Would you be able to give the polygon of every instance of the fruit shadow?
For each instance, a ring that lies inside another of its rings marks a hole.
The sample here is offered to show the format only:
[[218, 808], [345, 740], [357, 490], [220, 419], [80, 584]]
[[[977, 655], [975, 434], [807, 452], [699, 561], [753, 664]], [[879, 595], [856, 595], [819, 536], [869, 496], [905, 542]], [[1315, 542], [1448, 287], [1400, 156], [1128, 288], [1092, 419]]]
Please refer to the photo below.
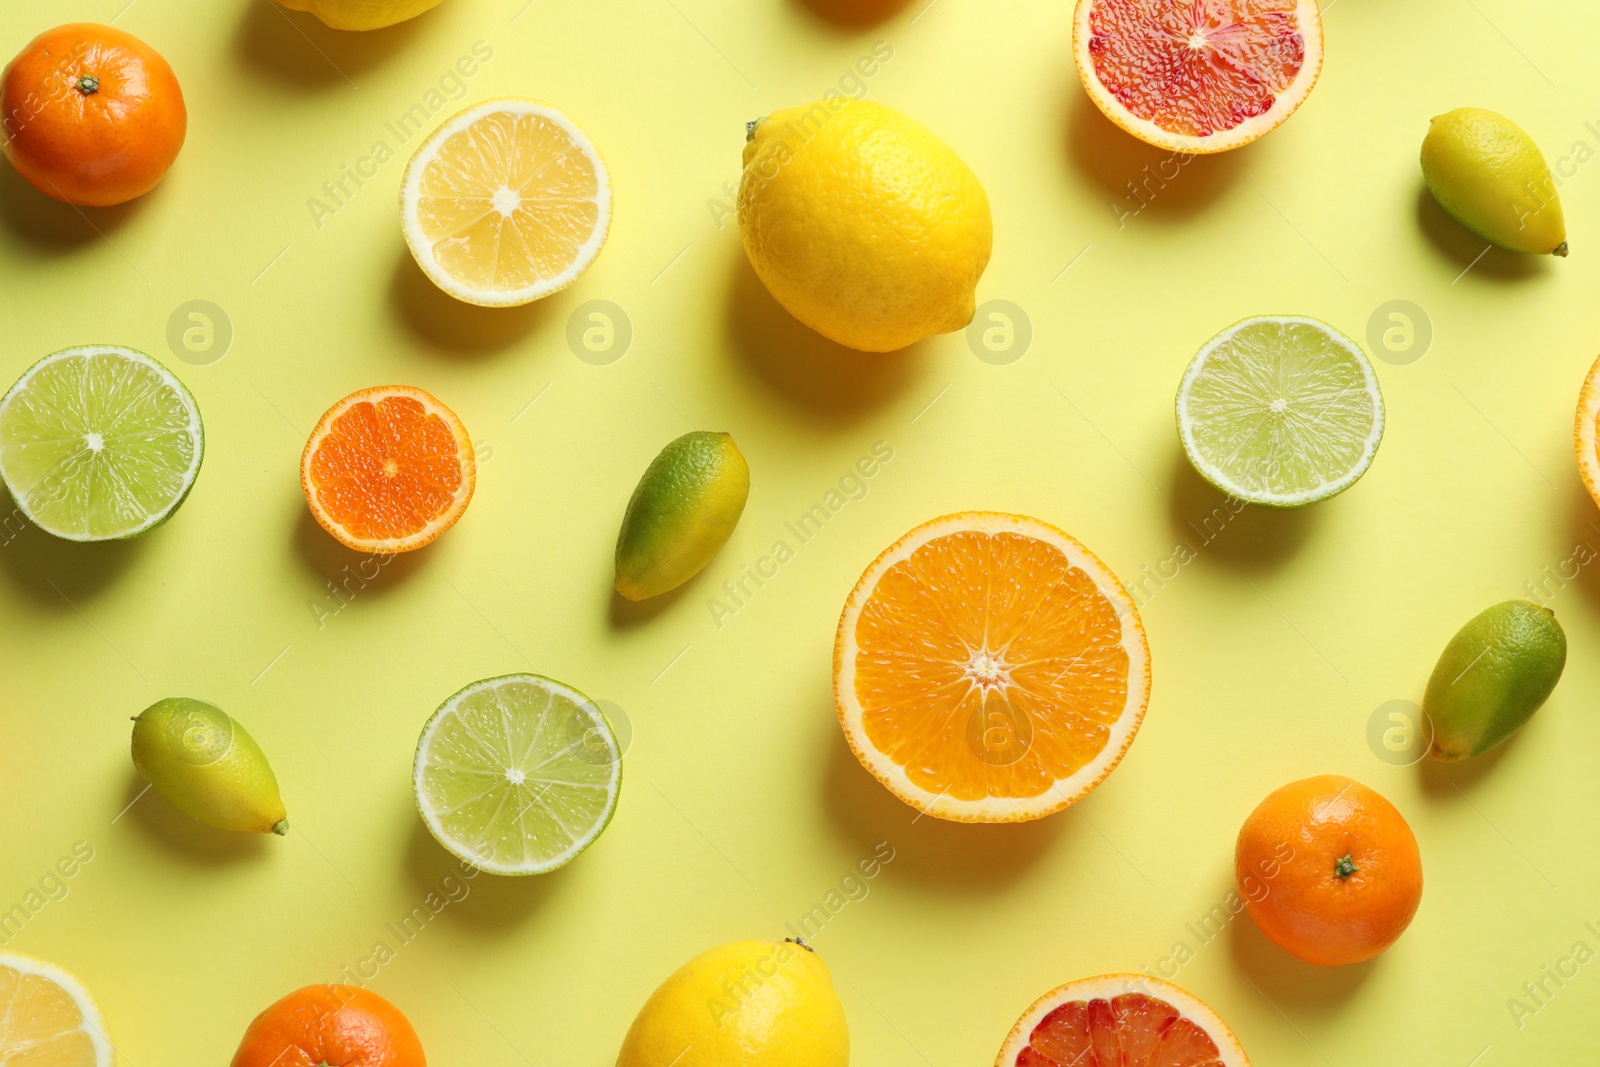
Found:
[[908, 7], [909, 0], [793, 0], [797, 5], [808, 10], [822, 20], [844, 29], [863, 29], [879, 24]]
[[955, 893], [979, 894], [1000, 890], [1024, 877], [1059, 839], [1081, 836], [1084, 823], [1066, 810], [1036, 821], [1010, 824], [972, 824], [952, 822], [925, 815], [896, 797], [860, 764], [839, 730], [834, 729], [826, 750], [827, 765], [822, 775], [823, 803], [832, 822], [862, 855], [869, 855], [883, 842], [895, 850], [894, 860], [884, 868], [885, 877], [908, 878]]
[[921, 370], [920, 343], [892, 353], [860, 352], [832, 342], [793, 318], [771, 295], [751, 267], [741, 245], [734, 255], [730, 273], [725, 326], [729, 352], [746, 376], [814, 419], [835, 425], [847, 425], [861, 419], [905, 391]]
[[257, 859], [275, 848], [289, 847], [276, 835], [223, 830], [205, 825], [180, 810], [156, 792], [136, 770], [130, 769], [123, 802], [125, 809], [117, 820], [130, 825], [141, 836], [158, 845], [163, 852], [197, 868], [220, 868]]
[[1195, 558], [1204, 558], [1232, 570], [1257, 573], [1275, 570], [1292, 558], [1309, 537], [1318, 521], [1315, 504], [1300, 508], [1278, 509], [1248, 505], [1230, 498], [1204, 480], [1189, 461], [1180, 444], [1174, 444], [1168, 495], [1168, 517], [1173, 533]]
[[420, 24], [428, 20], [430, 12], [391, 27], [370, 31], [342, 31], [329, 28], [312, 14], [286, 10], [271, 0], [249, 0], [233, 39], [234, 54], [243, 67], [276, 82], [309, 90], [357, 86], [356, 77], [388, 60], [421, 32]]
[[1580, 595], [1594, 609], [1600, 610], [1600, 509], [1581, 482], [1575, 482], [1572, 491], [1569, 515], [1571, 544], [1568, 548], [1569, 558], [1574, 565], [1580, 561], [1579, 550], [1586, 549], [1590, 560], [1577, 567], [1577, 572], [1571, 579], [1559, 572], [1552, 576], [1548, 572], [1534, 579], [1536, 592], [1557, 609], [1559, 618], [1562, 596], [1567, 585], [1575, 585]]
[[1107, 211], [1121, 229], [1145, 218], [1181, 221], [1204, 209], [1230, 188], [1243, 168], [1249, 146], [1213, 155], [1185, 155], [1145, 143], [1117, 126], [1100, 111], [1074, 77], [1070, 85], [1065, 113], [1064, 144], [1069, 161], [1106, 196]]
[[1542, 276], [1556, 257], [1518, 253], [1495, 247], [1457, 222], [1435, 200], [1425, 183], [1420, 183], [1417, 191], [1415, 211], [1418, 225], [1434, 248], [1444, 256], [1453, 275], [1459, 280], [1460, 276], [1470, 273], [1507, 281], [1525, 280]]
[[126, 540], [82, 543], [63, 540], [43, 531], [15, 512], [0, 524], [0, 570], [4, 570], [15, 586], [32, 598], [41, 607], [68, 612], [99, 593], [130, 568], [141, 553], [147, 538], [160, 536], [159, 528], [140, 537]]
[[[1340, 967], [1323, 967], [1304, 962], [1266, 938], [1247, 911], [1242, 911], [1229, 922], [1228, 945], [1230, 956], [1237, 970], [1270, 1005], [1297, 1027], [1304, 1020], [1325, 1021], [1337, 1017], [1350, 1000], [1370, 978], [1382, 957]], [[1229, 878], [1215, 899], [1222, 900], [1234, 887]]]
[[1488, 777], [1525, 732], [1536, 727], [1537, 713], [1533, 720], [1526, 724], [1508, 739], [1482, 755], [1458, 761], [1443, 761], [1427, 756], [1417, 762], [1418, 783], [1424, 795], [1433, 801], [1460, 801], [1479, 782]]
[[296, 554], [311, 575], [324, 583], [323, 598], [331, 612], [342, 610], [342, 606], [367, 597], [379, 597], [403, 584], [408, 578], [423, 567], [433, 545], [397, 555], [382, 556], [358, 552], [342, 544], [320, 526], [301, 498], [297, 496], [298, 511], [293, 537]]
[[65, 253], [108, 238], [142, 210], [146, 202], [161, 194], [161, 186], [142, 196], [123, 204], [109, 207], [79, 207], [51, 198], [34, 187], [8, 163], [0, 162], [0, 218], [4, 218], [8, 229], [32, 245], [51, 252]]
[[457, 300], [437, 287], [421, 270], [408, 248], [402, 245], [389, 288], [390, 303], [398, 318], [418, 339], [451, 356], [469, 359], [487, 357], [503, 351], [519, 342], [552, 314], [553, 297], [517, 307], [495, 308], [482, 307]]
[[[493, 940], [500, 940], [531, 919], [556, 892], [568, 867], [544, 875], [506, 876], [473, 870], [442, 847], [422, 821], [411, 796], [407, 794], [404, 801], [411, 827], [404, 858], [405, 873], [420, 906], [430, 893], [450, 902], [438, 914], [447, 921]], [[581, 856], [572, 862], [582, 862]]]
[[707, 567], [682, 585], [665, 593], [640, 601], [631, 601], [611, 588], [608, 611], [608, 623], [614, 630], [625, 631], [644, 626], [663, 614], [687, 595], [689, 590], [698, 584], [708, 568]]

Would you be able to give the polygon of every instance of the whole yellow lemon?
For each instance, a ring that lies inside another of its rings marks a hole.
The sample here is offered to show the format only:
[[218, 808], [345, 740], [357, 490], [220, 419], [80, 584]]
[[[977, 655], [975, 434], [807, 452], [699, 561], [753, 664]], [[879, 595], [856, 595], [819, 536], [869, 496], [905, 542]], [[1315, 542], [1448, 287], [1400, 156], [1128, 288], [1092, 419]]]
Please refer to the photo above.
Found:
[[628, 1031], [616, 1067], [848, 1067], [849, 1043], [844, 1013], [825, 966], [810, 949], [793, 942], [746, 942], [731, 943], [701, 954], [668, 978], [650, 997]]
[[442, 0], [277, 0], [281, 5], [293, 10], [310, 12], [331, 28], [362, 31], [383, 28], [415, 17], [438, 5]]
[[838, 343], [864, 351], [892, 351], [934, 335], [964, 328], [973, 318], [975, 289], [991, 255], [993, 231], [989, 202], [976, 176], [947, 144], [922, 125], [887, 106], [836, 96], [773, 114], [752, 125], [743, 155], [744, 169], [738, 199], [739, 223], [751, 265], [777, 301], [801, 322]]

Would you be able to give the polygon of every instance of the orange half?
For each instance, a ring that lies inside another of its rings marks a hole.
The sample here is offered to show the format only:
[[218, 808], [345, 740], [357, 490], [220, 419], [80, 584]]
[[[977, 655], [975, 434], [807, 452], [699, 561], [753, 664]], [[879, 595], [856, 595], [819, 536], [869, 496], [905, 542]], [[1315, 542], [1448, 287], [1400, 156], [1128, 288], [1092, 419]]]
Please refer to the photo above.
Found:
[[970, 822], [1009, 822], [1039, 818], [1064, 808], [1090, 792], [1111, 772], [1131, 744], [1144, 715], [1151, 689], [1147, 637], [1130, 597], [1115, 576], [1079, 542], [1053, 526], [1025, 516], [971, 511], [936, 519], [909, 532], [876, 559], [858, 582], [841, 615], [835, 644], [834, 685], [838, 713], [847, 741], [865, 767], [902, 800], [937, 818]]
[[1316, 83], [1322, 63], [1323, 33], [1317, 0], [1079, 0], [1075, 15], [1074, 48], [1077, 70], [1088, 94], [1105, 115], [1128, 132], [1152, 144], [1186, 154], [1216, 153], [1248, 144], [1283, 122], [1301, 105]]
[[358, 391], [339, 401], [323, 415], [308, 441], [302, 457], [301, 485], [313, 516], [332, 535], [353, 550], [393, 555], [423, 547], [456, 523], [468, 505], [476, 483], [473, 448], [464, 426], [452, 411], [429, 393], [411, 386], [381, 386]]
[[1233, 1033], [1209, 1007], [1180, 987], [1147, 975], [1113, 974], [1068, 983], [1045, 995], [1029, 1008], [1010, 1033], [996, 1061], [996, 1067], [1249, 1067], [1248, 1059]]
[[1600, 391], [1600, 359], [1590, 369], [1580, 392], [1574, 435], [1574, 442], [1579, 471], [1585, 486], [1596, 503], [1600, 505], [1600, 431]]

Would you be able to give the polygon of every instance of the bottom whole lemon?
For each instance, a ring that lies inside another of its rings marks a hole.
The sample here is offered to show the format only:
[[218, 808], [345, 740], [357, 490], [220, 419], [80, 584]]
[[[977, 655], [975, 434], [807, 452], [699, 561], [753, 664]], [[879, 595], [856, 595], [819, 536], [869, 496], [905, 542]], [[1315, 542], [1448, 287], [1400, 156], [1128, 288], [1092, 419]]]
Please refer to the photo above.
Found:
[[967, 326], [974, 314], [976, 285], [991, 257], [993, 232], [990, 206], [979, 180], [951, 147], [924, 126], [889, 107], [837, 96], [775, 113], [751, 125], [737, 205], [742, 236], [751, 265], [778, 303], [803, 323], [837, 343], [863, 351], [890, 351]]
[[616, 1067], [848, 1067], [849, 1043], [845, 1017], [826, 967], [811, 949], [791, 941], [769, 942], [746, 941], [728, 944], [701, 954], [672, 975], [651, 996], [628, 1031]]
[[420, 15], [438, 5], [442, 0], [277, 0], [281, 5], [293, 10], [310, 12], [327, 25], [335, 29], [364, 31], [387, 27]]

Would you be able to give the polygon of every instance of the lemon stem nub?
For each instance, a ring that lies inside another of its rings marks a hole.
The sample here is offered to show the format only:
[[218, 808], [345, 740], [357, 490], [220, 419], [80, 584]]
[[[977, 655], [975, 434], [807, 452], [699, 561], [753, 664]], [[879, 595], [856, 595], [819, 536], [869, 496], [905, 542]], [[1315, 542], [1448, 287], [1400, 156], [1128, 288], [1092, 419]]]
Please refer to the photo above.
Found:
[[746, 139], [747, 143], [753, 139], [757, 129], [764, 120], [764, 117], [746, 122]]
[[1347, 853], [1345, 857], [1343, 857], [1336, 861], [1335, 870], [1336, 876], [1342, 880], [1346, 880], [1359, 870], [1354, 864], [1352, 854]]
[[95, 94], [99, 88], [99, 80], [96, 76], [85, 74], [78, 79], [75, 87], [81, 94], [86, 96]]
[[1569, 254], [1568, 242], [1564, 241], [1553, 250], [1553, 254], [1559, 257], [1566, 258]]
[[271, 832], [279, 836], [286, 836], [289, 829], [289, 825], [286, 818], [279, 821], [271, 828]]

